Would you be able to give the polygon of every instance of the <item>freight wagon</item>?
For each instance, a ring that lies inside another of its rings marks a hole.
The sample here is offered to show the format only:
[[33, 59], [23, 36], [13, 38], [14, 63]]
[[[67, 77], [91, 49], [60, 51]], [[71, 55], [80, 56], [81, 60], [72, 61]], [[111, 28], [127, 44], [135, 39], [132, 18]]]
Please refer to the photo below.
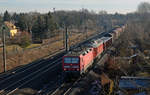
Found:
[[116, 39], [120, 36], [120, 33], [124, 30], [121, 28], [116, 28], [116, 29], [108, 33], [106, 37], [106, 35], [102, 37], [100, 37], [96, 39], [94, 39], [83, 45], [82, 45], [79, 47], [75, 49], [74, 49], [64, 56], [63, 59], [62, 65], [63, 71], [65, 74], [73, 76], [75, 75], [75, 76], [77, 75], [78, 76], [86, 72], [90, 66], [92, 66], [93, 63], [95, 59], [99, 56], [111, 46], [111, 45], [115, 40]]

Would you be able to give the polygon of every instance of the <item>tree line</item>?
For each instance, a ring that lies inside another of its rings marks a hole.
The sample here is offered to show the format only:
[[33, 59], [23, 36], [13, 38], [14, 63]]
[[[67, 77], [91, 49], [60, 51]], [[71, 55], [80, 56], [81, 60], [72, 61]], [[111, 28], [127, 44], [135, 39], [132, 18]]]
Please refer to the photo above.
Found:
[[[86, 9], [82, 9], [79, 11], [57, 11], [45, 13], [42, 14], [37, 12], [21, 13], [9, 13], [7, 10], [3, 13], [5, 14], [0, 15], [0, 24], [1, 26], [4, 21], [10, 21], [14, 23], [21, 31], [26, 31], [30, 33], [31, 32], [34, 37], [40, 38], [44, 39], [45, 38], [49, 38], [54, 35], [53, 34], [54, 30], [60, 29], [66, 27], [80, 29], [86, 26], [87, 27], [92, 29], [93, 28], [97, 28], [102, 27], [100, 28], [106, 29], [113, 28], [111, 27], [119, 24], [123, 24], [130, 20], [135, 20], [145, 19], [146, 16], [149, 16], [150, 10], [150, 4], [146, 2], [144, 2], [140, 4], [137, 9], [137, 12], [133, 13], [130, 13], [126, 15], [118, 14], [120, 13], [111, 14], [107, 14], [107, 12], [105, 11], [100, 11], [98, 14], [92, 11], [90, 11]], [[41, 36], [39, 37], [39, 33]]]
[[55, 35], [55, 30], [62, 29], [65, 27], [67, 27], [73, 29], [80, 29], [84, 27], [86, 27], [90, 29], [98, 28], [101, 27], [101, 29], [108, 29], [112, 27], [113, 25], [122, 24], [124, 23], [123, 18], [124, 20], [125, 16], [117, 13], [113, 15], [111, 14], [107, 14], [107, 12], [101, 12], [98, 14], [91, 12], [86, 9], [83, 9], [79, 11], [59, 11], [44, 13], [42, 14], [37, 12], [23, 13], [10, 13], [6, 10], [3, 15], [0, 16], [0, 22], [2, 23], [5, 21], [10, 21], [14, 23], [21, 31], [26, 31], [30, 33], [32, 33], [33, 38], [46, 39], [51, 37]]
[[129, 21], [134, 21], [145, 20], [149, 19], [150, 9], [150, 4], [146, 2], [144, 2], [140, 4], [137, 9], [137, 12], [133, 13], [130, 13], [125, 15], [117, 13], [113, 14], [107, 14], [107, 12], [105, 11], [101, 11], [98, 13], [93, 12], [86, 9], [82, 9], [79, 11], [66, 11], [60, 10], [62, 11], [57, 11], [45, 13], [32, 12], [26, 13], [9, 13], [7, 10], [3, 13], [5, 14], [0, 15], [0, 25], [1, 25], [6, 21], [10, 21], [14, 23], [21, 31], [25, 31], [30, 33], [31, 34], [33, 39], [47, 39], [52, 37], [55, 36], [56, 32], [55, 30], [58, 30], [63, 29], [66, 27], [70, 28], [71, 29], [78, 29], [80, 30], [86, 27], [86, 28], [91, 29], [96, 29], [100, 31], [107, 31], [112, 28], [116, 25], [120, 25], [128, 22]]
[[128, 37], [127, 35], [128, 40], [133, 42], [137, 47], [139, 49], [143, 52], [147, 50], [149, 51], [150, 50], [150, 46], [149, 42], [150, 38], [150, 28], [149, 30], [150, 24], [150, 3], [144, 2], [142, 3], [138, 6], [137, 11], [136, 13], [131, 13], [127, 15], [127, 32], [126, 30]]

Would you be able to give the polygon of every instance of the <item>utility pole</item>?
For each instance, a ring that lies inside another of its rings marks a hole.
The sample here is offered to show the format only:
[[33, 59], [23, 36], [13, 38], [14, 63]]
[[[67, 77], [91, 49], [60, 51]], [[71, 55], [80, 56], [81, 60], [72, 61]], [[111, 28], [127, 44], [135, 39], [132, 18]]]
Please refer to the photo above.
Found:
[[68, 46], [69, 48], [68, 43], [68, 29], [66, 25], [65, 28], [65, 41], [66, 39], [65, 44], [66, 52], [70, 51], [69, 50]]
[[86, 34], [85, 32], [86, 35], [86, 40], [88, 37], [88, 30], [87, 23], [89, 22], [86, 22], [87, 16], [85, 12], [84, 14], [85, 18], [84, 16], [85, 20], [85, 28], [84, 26], [85, 30]]
[[[63, 40], [63, 46], [65, 49], [65, 29], [63, 29], [63, 34], [62, 32]], [[65, 28], [65, 27], [64, 26], [64, 28]]]
[[84, 30], [83, 34], [85, 34], [85, 37], [87, 40], [88, 36], [88, 30], [87, 23], [86, 18], [87, 20], [87, 15], [84, 9], [84, 7], [82, 11], [83, 15], [83, 17], [84, 21], [83, 19], [84, 23]]
[[54, 7], [53, 9], [53, 14], [54, 20], [56, 23], [56, 12]]
[[87, 40], [88, 38], [88, 30], [87, 26], [85, 26], [86, 38]]
[[6, 27], [2, 26], [2, 35], [3, 47], [3, 65], [4, 71], [5, 73], [7, 69], [6, 64], [6, 45], [5, 38], [6, 40], [5, 36], [6, 38], [5, 32], [5, 28]]

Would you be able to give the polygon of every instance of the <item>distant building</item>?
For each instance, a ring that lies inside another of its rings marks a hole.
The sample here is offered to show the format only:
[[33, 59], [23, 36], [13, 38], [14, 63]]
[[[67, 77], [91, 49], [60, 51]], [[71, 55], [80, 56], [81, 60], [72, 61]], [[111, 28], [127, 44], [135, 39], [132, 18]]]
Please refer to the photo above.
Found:
[[13, 23], [7, 21], [5, 22], [4, 22], [7, 27], [8, 28], [10, 33], [10, 37], [15, 37], [13, 36], [17, 35], [18, 31], [16, 27]]

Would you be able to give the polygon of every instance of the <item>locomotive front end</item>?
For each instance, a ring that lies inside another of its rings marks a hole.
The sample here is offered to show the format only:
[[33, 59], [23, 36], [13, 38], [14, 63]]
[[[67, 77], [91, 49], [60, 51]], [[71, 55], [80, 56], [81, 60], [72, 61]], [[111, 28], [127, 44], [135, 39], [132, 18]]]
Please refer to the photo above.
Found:
[[64, 56], [63, 59], [63, 69], [64, 73], [68, 75], [72, 75], [79, 76], [80, 74], [80, 58], [77, 56]]

